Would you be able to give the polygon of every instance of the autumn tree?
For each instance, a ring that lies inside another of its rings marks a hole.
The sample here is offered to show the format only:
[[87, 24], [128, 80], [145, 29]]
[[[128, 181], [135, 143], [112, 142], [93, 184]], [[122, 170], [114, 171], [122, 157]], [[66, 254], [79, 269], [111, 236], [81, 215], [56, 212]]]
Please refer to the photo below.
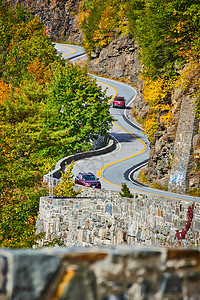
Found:
[[75, 183], [73, 178], [74, 176], [72, 172], [74, 164], [74, 162], [70, 163], [72, 164], [66, 165], [65, 170], [66, 171], [62, 172], [61, 178], [59, 183], [57, 187], [53, 188], [53, 195], [60, 197], [64, 197], [62, 196], [69, 197], [75, 197], [81, 193], [81, 191], [79, 190], [77, 191], [74, 189]]
[[126, 1], [122, 2], [117, 0], [112, 1], [110, 0], [97, 0], [99, 1], [94, 0], [86, 1], [85, 0], [81, 2], [79, 15], [78, 16], [79, 23], [84, 35], [83, 38], [83, 44], [89, 56], [90, 56], [92, 51], [98, 51], [100, 50], [115, 38], [121, 35], [127, 35], [129, 32], [128, 27], [127, 14], [127, 10]]
[[134, 36], [139, 41], [141, 48], [141, 58], [146, 70], [150, 76], [160, 75], [171, 76], [177, 75], [177, 72], [181, 65], [185, 62], [184, 57], [180, 52], [185, 52], [191, 47], [191, 43], [195, 43], [194, 39], [197, 43], [199, 35], [199, 2], [198, 0], [186, 1], [188, 2], [183, 1], [171, 0], [172, 1], [164, 0], [160, 1], [154, 0], [131, 0], [129, 4], [128, 17], [129, 18], [130, 30]]

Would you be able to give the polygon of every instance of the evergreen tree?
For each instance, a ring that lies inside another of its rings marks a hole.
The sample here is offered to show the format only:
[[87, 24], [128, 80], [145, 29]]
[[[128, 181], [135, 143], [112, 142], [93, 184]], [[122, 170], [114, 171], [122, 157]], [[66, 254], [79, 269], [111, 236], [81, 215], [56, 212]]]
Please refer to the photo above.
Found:
[[122, 183], [122, 188], [120, 193], [119, 193], [121, 197], [133, 198], [133, 196], [130, 191], [129, 188], [128, 188], [126, 183]]

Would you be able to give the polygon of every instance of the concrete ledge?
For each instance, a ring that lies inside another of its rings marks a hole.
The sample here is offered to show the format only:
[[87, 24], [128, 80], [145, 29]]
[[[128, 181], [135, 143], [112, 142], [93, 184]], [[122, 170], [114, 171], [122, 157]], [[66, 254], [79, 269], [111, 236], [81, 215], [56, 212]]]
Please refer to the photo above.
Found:
[[110, 138], [107, 146], [104, 147], [100, 149], [86, 152], [83, 152], [68, 156], [61, 159], [56, 163], [55, 168], [55, 169], [47, 174], [44, 175], [43, 180], [44, 182], [48, 182], [48, 178], [50, 177], [54, 179], [60, 179], [61, 175], [61, 171], [63, 172], [65, 169], [65, 164], [69, 164], [73, 161], [78, 161], [78, 160], [86, 158], [100, 155], [108, 153], [112, 151], [116, 148], [116, 142], [113, 140], [115, 139]]

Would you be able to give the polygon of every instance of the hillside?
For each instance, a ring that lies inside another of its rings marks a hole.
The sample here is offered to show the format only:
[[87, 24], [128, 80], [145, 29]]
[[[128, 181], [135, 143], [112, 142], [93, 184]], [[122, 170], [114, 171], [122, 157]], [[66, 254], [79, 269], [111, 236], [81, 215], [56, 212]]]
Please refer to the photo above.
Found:
[[[138, 93], [133, 114], [143, 125], [148, 134], [151, 145], [151, 151], [149, 164], [145, 174], [149, 181], [159, 186], [180, 192], [195, 191], [198, 195], [199, 183], [199, 115], [198, 111], [199, 103], [199, 8], [199, 1], [195, 0], [188, 3], [184, 1], [122, 1], [97, 1], [44, 1], [22, 1], [26, 8], [30, 8], [31, 13], [38, 15], [45, 24], [52, 41], [56, 40], [82, 44], [90, 57], [89, 71], [121, 80], [126, 80], [137, 86]], [[13, 4], [20, 3], [20, 1], [8, 1]]]
[[148, 135], [151, 145], [150, 159], [147, 170], [144, 172], [148, 180], [156, 187], [166, 188], [181, 193], [194, 190], [198, 193], [199, 185], [199, 83], [199, 23], [198, 19], [199, 9], [199, 1], [191, 1], [187, 4], [183, 1], [132, 1], [125, 2], [112, 1], [105, 1], [98, 14], [95, 14], [99, 5], [93, 1], [86, 1], [82, 6], [80, 21], [84, 35], [83, 41], [91, 60], [89, 64], [89, 69], [101, 74], [124, 80], [125, 78], [137, 86], [138, 93], [133, 114], [143, 125]]

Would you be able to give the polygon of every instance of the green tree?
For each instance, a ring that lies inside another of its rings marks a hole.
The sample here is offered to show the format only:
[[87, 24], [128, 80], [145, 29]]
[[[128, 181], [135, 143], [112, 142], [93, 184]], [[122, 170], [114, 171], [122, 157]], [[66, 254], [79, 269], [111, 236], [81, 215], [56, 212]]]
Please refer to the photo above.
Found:
[[128, 18], [129, 17], [130, 29], [135, 38], [139, 41], [141, 48], [141, 57], [147, 73], [152, 76], [166, 75], [171, 76], [177, 75], [177, 68], [178, 68], [185, 63], [184, 54], [191, 47], [191, 43], [196, 43], [199, 38], [199, 0], [185, 1], [169, 0], [156, 1], [158, 0], [131, 0], [129, 4], [130, 6]]
[[[12, 39], [10, 40], [10, 44], [7, 49], [7, 53], [5, 58], [5, 62], [3, 70], [3, 77], [7, 82], [11, 81], [13, 85], [18, 85], [24, 76], [26, 76], [28, 66], [37, 58], [40, 62], [44, 62], [46, 66], [57, 60], [61, 63], [61, 60], [56, 51], [49, 37], [45, 33], [45, 29], [44, 25], [40, 22], [39, 18], [36, 17], [27, 23], [18, 24], [13, 26], [11, 33], [12, 33]], [[64, 66], [64, 59], [63, 64]]]
[[67, 63], [65, 67], [59, 65], [54, 69], [53, 79], [49, 88], [47, 100], [47, 112], [45, 124], [52, 142], [52, 147], [47, 148], [46, 150], [49, 156], [50, 152], [59, 155], [63, 154], [67, 155], [76, 152], [90, 150], [91, 148], [90, 141], [101, 135], [105, 136], [110, 128], [113, 117], [110, 115], [108, 101], [110, 98], [106, 96], [105, 92], [102, 92], [101, 88], [97, 86], [96, 81], [91, 79], [86, 73], [86, 70], [77, 67]]
[[33, 246], [40, 237], [40, 235], [35, 235], [36, 229], [36, 221], [38, 213], [39, 206], [39, 202], [38, 200], [40, 196], [44, 195], [44, 190], [36, 188], [25, 188], [21, 190], [17, 189], [13, 190], [8, 189], [4, 190], [4, 192], [0, 194], [0, 247], [15, 248], [29, 248]]

